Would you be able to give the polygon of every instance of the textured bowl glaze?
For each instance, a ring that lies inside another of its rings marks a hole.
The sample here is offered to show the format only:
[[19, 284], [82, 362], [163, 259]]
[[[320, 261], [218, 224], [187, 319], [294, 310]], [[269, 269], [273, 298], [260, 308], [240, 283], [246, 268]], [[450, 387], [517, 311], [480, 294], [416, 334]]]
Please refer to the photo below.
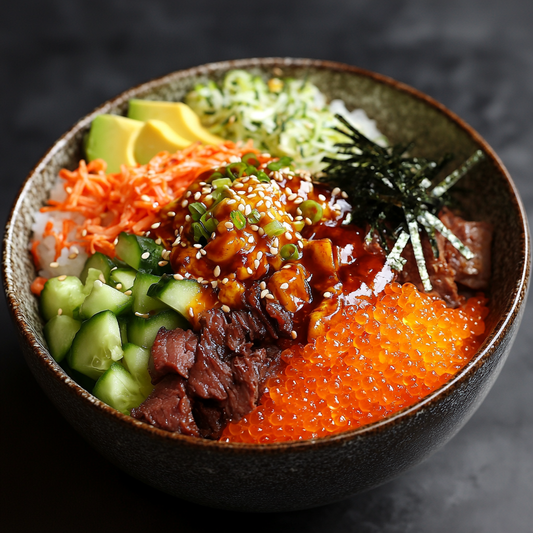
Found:
[[[346, 65], [314, 60], [266, 58], [215, 63], [173, 73], [122, 93], [83, 118], [51, 147], [27, 178], [13, 206], [5, 233], [3, 274], [8, 303], [18, 331], [26, 360], [37, 381], [71, 425], [108, 459], [133, 476], [161, 490], [197, 503], [228, 509], [251, 511], [287, 511], [323, 505], [384, 483], [422, 461], [451, 438], [479, 406], [495, 380], [511, 348], [522, 317], [530, 273], [530, 248], [527, 218], [511, 178], [491, 148], [475, 131], [437, 102], [415, 90], [383, 76]], [[99, 401], [68, 377], [47, 351], [36, 298], [30, 293], [30, 283], [36, 274], [28, 250], [33, 213], [43, 205], [61, 167], [75, 168], [81, 156], [82, 137], [97, 113], [124, 113], [131, 97], [179, 101], [197, 82], [221, 78], [226, 71], [239, 67], [267, 76], [282, 70], [284, 76], [307, 77], [331, 98], [342, 98], [349, 108], [363, 108], [392, 142], [418, 140], [414, 155], [439, 157], [445, 152], [455, 153], [454, 167], [480, 147], [488, 157], [461, 182], [467, 192], [460, 198], [472, 219], [490, 221], [495, 227], [488, 335], [478, 354], [454, 379], [418, 403], [386, 419], [357, 430], [311, 441], [264, 445], [225, 444], [168, 433], [121, 414]]]

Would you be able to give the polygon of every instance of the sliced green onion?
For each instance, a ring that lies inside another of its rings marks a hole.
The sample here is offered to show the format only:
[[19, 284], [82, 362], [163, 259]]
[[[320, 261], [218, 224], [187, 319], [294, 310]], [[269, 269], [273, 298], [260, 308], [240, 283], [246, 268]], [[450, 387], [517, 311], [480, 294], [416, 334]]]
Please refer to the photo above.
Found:
[[304, 218], [308, 218], [313, 222], [311, 223], [316, 223], [321, 220], [323, 214], [323, 210], [320, 204], [315, 201], [311, 200], [307, 200], [302, 202], [299, 207], [301, 211]]
[[246, 219], [244, 215], [241, 211], [235, 210], [230, 213], [230, 216], [234, 225], [238, 230], [243, 229], [246, 225]]
[[233, 181], [241, 177], [246, 169], [247, 166], [246, 163], [240, 162], [236, 162], [238, 163], [233, 163], [227, 166], [226, 169], [226, 173], [228, 176]]
[[192, 226], [194, 237], [195, 242], [200, 242], [201, 238], [209, 239], [209, 235], [208, 234], [202, 225], [198, 222], [193, 222]]
[[270, 178], [269, 177], [264, 171], [259, 170], [254, 174], [256, 175], [259, 182], [270, 182]]
[[214, 202], [211, 207], [211, 209], [218, 203], [223, 199], [229, 196], [229, 194], [228, 189], [227, 189], [223, 187], [221, 188], [217, 188], [212, 191], [211, 194], [213, 198]]
[[218, 224], [218, 220], [215, 218], [213, 218], [211, 212], [207, 212], [201, 217], [200, 222], [203, 226], [208, 234], [210, 234], [214, 231], [215, 231]]
[[293, 223], [294, 229], [295, 227], [296, 231], [301, 232], [305, 226], [305, 222], [304, 220], [294, 221]]
[[292, 158], [285, 156], [283, 157], [282, 157], [277, 161], [272, 162], [267, 165], [268, 170], [277, 171], [283, 168], [288, 167], [292, 164]]
[[215, 189], [224, 187], [226, 185], [231, 188], [232, 180], [229, 178], [225, 177], [223, 178], [218, 178], [212, 181], [211, 183], [212, 185]]
[[224, 178], [225, 176], [221, 172], [217, 171], [216, 171], [208, 178], [207, 182], [211, 182], [217, 179]]
[[256, 168], [259, 167], [260, 163], [258, 159], [256, 154], [252, 152], [251, 152], [244, 154], [241, 158], [243, 162]]
[[297, 246], [294, 244], [286, 244], [281, 248], [280, 252], [280, 256], [281, 256], [283, 260], [296, 260], [300, 258], [300, 253]]
[[188, 208], [192, 218], [194, 221], [198, 221], [206, 211], [206, 207], [203, 203], [199, 202], [195, 202], [193, 203], [188, 205]]
[[258, 224], [260, 220], [260, 214], [258, 210], [254, 208], [248, 216], [247, 219], [250, 224]]
[[279, 236], [287, 231], [285, 227], [278, 221], [274, 220], [264, 226], [263, 229], [268, 236], [271, 237]]

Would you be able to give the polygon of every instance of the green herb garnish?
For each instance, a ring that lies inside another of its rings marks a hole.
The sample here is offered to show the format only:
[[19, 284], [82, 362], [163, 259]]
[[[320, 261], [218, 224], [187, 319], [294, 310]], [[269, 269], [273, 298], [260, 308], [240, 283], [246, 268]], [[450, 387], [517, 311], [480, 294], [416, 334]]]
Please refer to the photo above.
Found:
[[[400, 255], [410, 239], [418, 269], [425, 291], [431, 291], [432, 287], [427, 270], [420, 239], [420, 232], [424, 230], [428, 234], [435, 256], [439, 256], [433, 231], [439, 231], [468, 260], [474, 255], [437, 217], [439, 210], [450, 201], [447, 191], [478, 162], [484, 158], [483, 152], [479, 149], [459, 168], [439, 183], [434, 183], [438, 174], [451, 159], [451, 155], [446, 155], [439, 161], [405, 155], [413, 143], [384, 147], [380, 146], [365, 137], [341, 116], [337, 115], [337, 119], [348, 129], [336, 128], [349, 138], [351, 142], [339, 143], [337, 157], [327, 157], [322, 160], [328, 164], [324, 170], [325, 175], [319, 181], [338, 187], [347, 193], [353, 208], [350, 221], [371, 224], [366, 240], [372, 240], [376, 235], [387, 254], [387, 262], [393, 269], [402, 270], [405, 261]], [[392, 250], [389, 245], [394, 242]]]
[[235, 210], [230, 212], [230, 216], [235, 227], [240, 230], [243, 229], [246, 225], [246, 219], [244, 215], [241, 211]]

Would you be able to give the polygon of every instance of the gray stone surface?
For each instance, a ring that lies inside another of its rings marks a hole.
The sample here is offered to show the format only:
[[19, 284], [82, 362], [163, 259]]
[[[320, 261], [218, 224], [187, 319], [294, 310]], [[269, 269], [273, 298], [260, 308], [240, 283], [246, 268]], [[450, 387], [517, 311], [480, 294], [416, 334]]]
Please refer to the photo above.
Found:
[[[74, 122], [104, 100], [133, 85], [177, 69], [215, 60], [268, 55], [321, 58], [347, 62], [397, 78], [435, 97], [475, 127], [495, 149], [514, 177], [533, 224], [533, 55], [533, 3], [521, 0], [290, 1], [271, 0], [260, 5], [251, 2], [106, 0], [48, 0], [44, 2], [21, 0], [3, 7], [0, 22], [0, 204], [3, 220], [24, 177], [52, 142]], [[40, 390], [22, 360], [5, 305], [0, 308], [3, 333], [0, 380], [3, 421], [0, 448], [2, 483], [0, 526], [3, 531], [154, 531], [166, 529], [189, 532], [231, 528], [236, 531], [377, 532], [533, 532], [533, 356], [533, 303], [531, 299], [512, 354], [487, 399], [465, 428], [445, 447], [420, 466], [387, 485], [325, 508], [275, 515], [247, 515], [206, 509], [160, 494], [125, 475], [104, 460], [70, 428]]]

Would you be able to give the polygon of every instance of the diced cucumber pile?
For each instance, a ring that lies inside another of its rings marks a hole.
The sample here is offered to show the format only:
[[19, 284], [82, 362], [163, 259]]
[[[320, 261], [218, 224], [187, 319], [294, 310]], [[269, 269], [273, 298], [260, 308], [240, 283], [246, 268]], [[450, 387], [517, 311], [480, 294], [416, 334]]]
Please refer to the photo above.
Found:
[[126, 414], [143, 402], [153, 389], [148, 371], [150, 351], [159, 329], [189, 328], [188, 309], [200, 293], [200, 286], [195, 280], [177, 280], [166, 274], [167, 264], [161, 257], [163, 248], [150, 239], [122, 233], [115, 250], [119, 259], [113, 260], [101, 253], [96, 253], [88, 259], [79, 278], [72, 276], [61, 276], [47, 280], [41, 294], [40, 306], [43, 317], [46, 321], [44, 332], [52, 357], [66, 367], [67, 371], [89, 378], [94, 395], [115, 409]]

